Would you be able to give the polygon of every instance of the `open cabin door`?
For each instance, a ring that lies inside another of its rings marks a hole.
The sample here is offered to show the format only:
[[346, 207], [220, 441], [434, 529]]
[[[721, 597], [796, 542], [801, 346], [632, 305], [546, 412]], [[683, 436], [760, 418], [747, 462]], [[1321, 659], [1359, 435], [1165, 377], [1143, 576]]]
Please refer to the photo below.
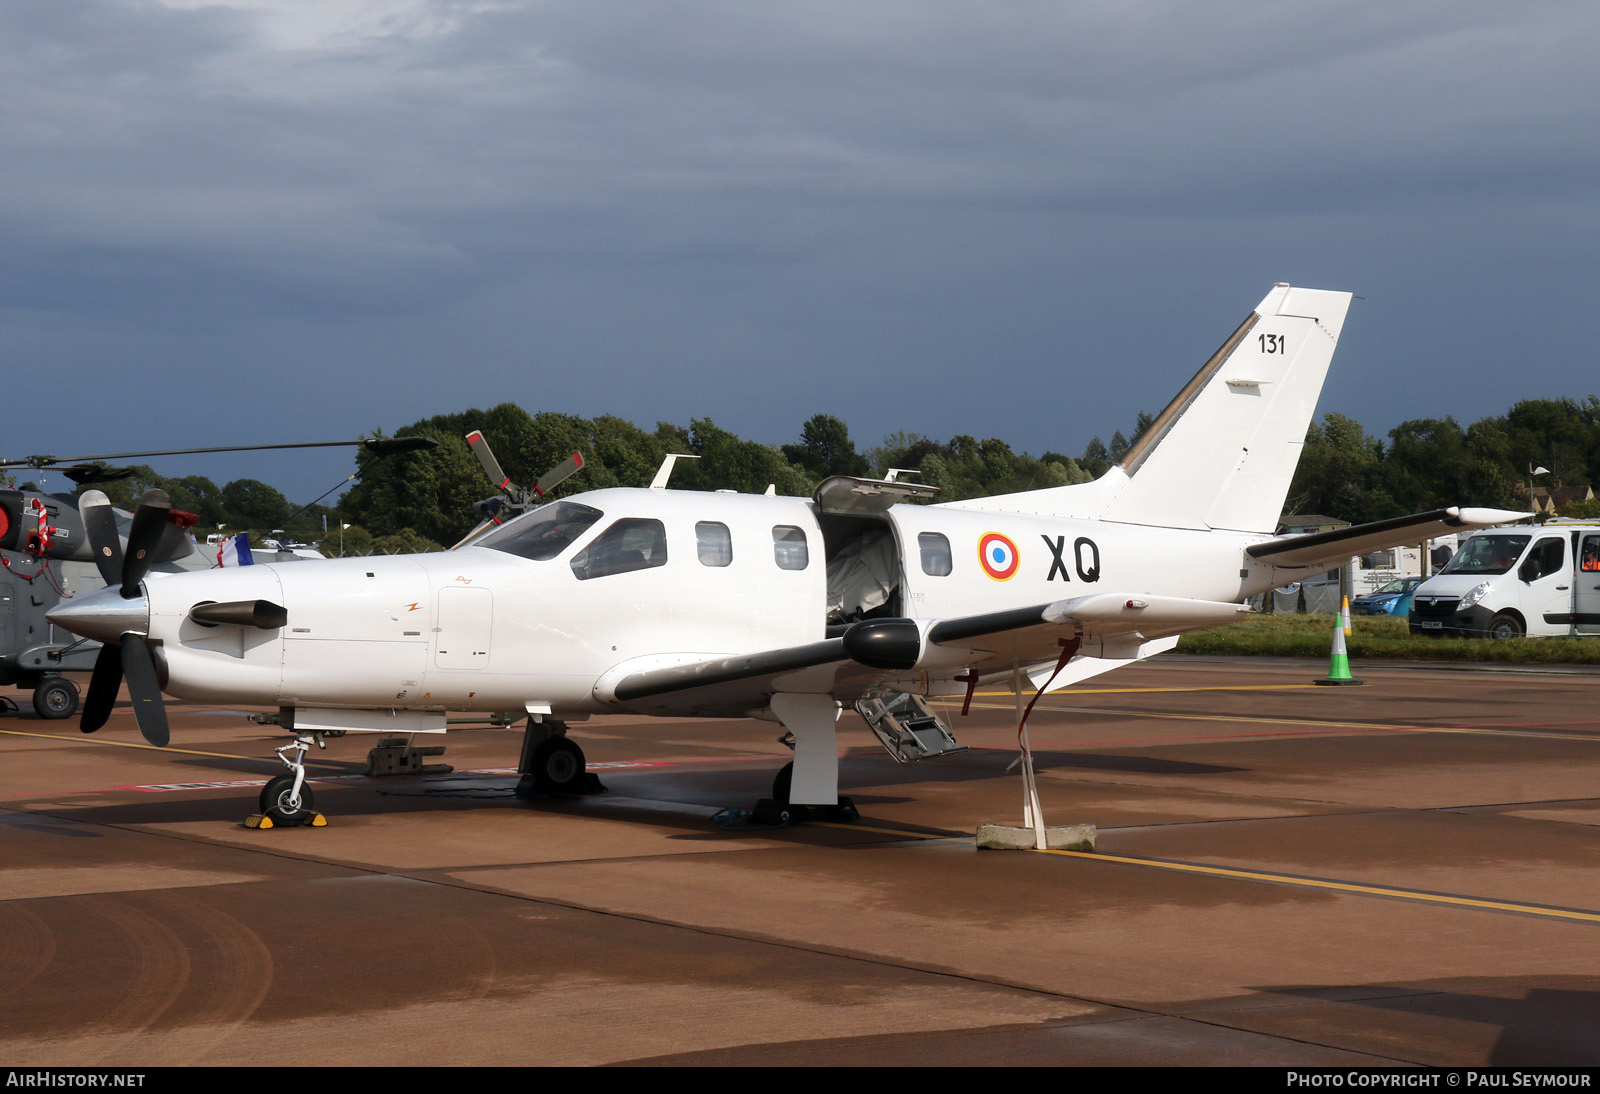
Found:
[[823, 532], [827, 567], [827, 633], [834, 636], [861, 619], [895, 617], [902, 615], [902, 548], [886, 512], [893, 505], [908, 498], [932, 496], [938, 488], [918, 484], [835, 476], [824, 480], [813, 494], [817, 520]]
[[[931, 497], [938, 488], [919, 484], [836, 476], [824, 480], [813, 494], [817, 519], [824, 535], [828, 578], [828, 635], [836, 636], [861, 619], [902, 617], [903, 613], [904, 551], [894, 525], [886, 515], [890, 507], [904, 499]], [[938, 715], [918, 696], [880, 688], [856, 701], [855, 708], [888, 753], [900, 764], [965, 751]]]

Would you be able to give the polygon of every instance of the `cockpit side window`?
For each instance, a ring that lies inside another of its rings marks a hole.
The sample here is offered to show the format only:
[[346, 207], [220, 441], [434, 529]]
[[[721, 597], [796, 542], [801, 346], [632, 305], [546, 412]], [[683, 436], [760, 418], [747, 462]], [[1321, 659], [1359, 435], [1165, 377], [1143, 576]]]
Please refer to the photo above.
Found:
[[580, 503], [562, 500], [546, 505], [487, 534], [473, 542], [472, 546], [488, 547], [535, 561], [543, 561], [555, 558], [604, 515], [602, 511]]
[[720, 522], [708, 521], [696, 522], [697, 549], [699, 561], [704, 565], [712, 567], [725, 567], [731, 564], [732, 558], [731, 533], [727, 525]]
[[807, 540], [804, 530], [796, 526], [781, 525], [773, 527], [774, 557], [779, 568], [787, 570], [803, 570], [808, 566], [809, 560]]
[[571, 564], [574, 573], [580, 580], [584, 580], [661, 566], [668, 561], [664, 523], [654, 518], [624, 518], [615, 522], [585, 548], [573, 557]]

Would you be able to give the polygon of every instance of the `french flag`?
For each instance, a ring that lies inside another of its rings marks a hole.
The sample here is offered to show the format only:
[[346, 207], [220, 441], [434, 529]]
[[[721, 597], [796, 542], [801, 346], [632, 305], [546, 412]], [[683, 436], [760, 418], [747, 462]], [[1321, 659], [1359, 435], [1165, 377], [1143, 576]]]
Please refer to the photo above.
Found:
[[247, 534], [242, 533], [224, 540], [218, 554], [218, 567], [233, 567], [254, 565], [254, 561]]

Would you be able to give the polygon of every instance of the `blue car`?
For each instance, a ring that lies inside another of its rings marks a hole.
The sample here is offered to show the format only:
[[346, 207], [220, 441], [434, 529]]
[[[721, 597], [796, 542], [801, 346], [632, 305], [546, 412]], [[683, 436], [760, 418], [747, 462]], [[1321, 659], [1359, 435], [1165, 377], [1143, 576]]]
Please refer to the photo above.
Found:
[[1413, 591], [1424, 580], [1420, 577], [1407, 577], [1391, 581], [1373, 592], [1351, 599], [1351, 609], [1354, 614], [1383, 615], [1403, 618], [1409, 616]]

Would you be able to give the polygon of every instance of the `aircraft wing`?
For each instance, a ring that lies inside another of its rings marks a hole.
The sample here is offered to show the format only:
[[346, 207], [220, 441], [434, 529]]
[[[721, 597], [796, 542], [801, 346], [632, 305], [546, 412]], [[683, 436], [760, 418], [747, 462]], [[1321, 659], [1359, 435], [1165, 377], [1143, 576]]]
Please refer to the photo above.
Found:
[[[840, 637], [794, 647], [660, 665], [625, 663], [603, 676], [595, 692], [618, 707], [641, 713], [688, 716], [753, 715], [765, 710], [776, 692], [826, 693], [847, 706], [877, 688], [909, 690], [942, 684], [945, 691], [960, 690], [954, 679], [970, 669], [989, 679], [1009, 674], [1014, 663], [1029, 671], [1056, 663], [1063, 639], [1082, 638], [1078, 663], [1108, 659], [1107, 668], [1170, 647], [1173, 635], [1234, 622], [1249, 610], [1244, 605], [1169, 597], [1099, 593], [1038, 605], [941, 620], [882, 619], [861, 621]], [[1070, 673], [1077, 679], [1095, 672]]]
[[1503, 524], [1529, 517], [1531, 513], [1482, 508], [1451, 507], [1357, 525], [1328, 532], [1282, 537], [1246, 547], [1246, 554], [1256, 561], [1287, 568], [1311, 567], [1338, 562], [1385, 548], [1422, 543], [1424, 539]]

